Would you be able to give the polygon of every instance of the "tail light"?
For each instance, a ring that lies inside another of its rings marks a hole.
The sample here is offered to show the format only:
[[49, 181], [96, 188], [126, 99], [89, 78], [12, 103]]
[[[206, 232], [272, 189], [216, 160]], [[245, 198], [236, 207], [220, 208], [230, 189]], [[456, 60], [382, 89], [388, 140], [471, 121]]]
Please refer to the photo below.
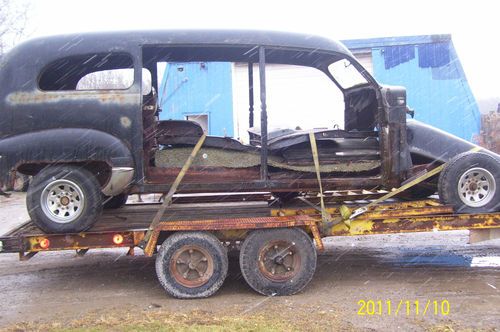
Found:
[[50, 240], [46, 238], [44, 238], [39, 241], [39, 245], [41, 249], [48, 249], [50, 246]]
[[124, 238], [123, 237], [121, 234], [116, 234], [114, 235], [112, 240], [115, 245], [119, 245], [123, 243]]

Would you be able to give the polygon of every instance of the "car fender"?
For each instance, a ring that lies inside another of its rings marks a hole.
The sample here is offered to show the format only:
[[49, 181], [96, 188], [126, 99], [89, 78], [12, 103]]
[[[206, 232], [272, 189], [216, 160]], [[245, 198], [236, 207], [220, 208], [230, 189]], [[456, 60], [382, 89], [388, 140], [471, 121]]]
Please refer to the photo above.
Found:
[[500, 156], [491, 151], [482, 148], [477, 145], [460, 138], [437, 128], [415, 120], [407, 120], [407, 139], [411, 154], [419, 155], [442, 163], [447, 162], [458, 155], [476, 148], [480, 149], [486, 153], [491, 155], [496, 158], [500, 158]]
[[134, 161], [130, 150], [125, 143], [114, 136], [97, 130], [77, 128], [59, 128], [15, 135], [0, 139], [0, 183], [8, 184], [13, 173], [19, 166], [29, 164], [74, 163], [95, 161], [104, 162], [109, 165], [111, 169], [129, 170], [134, 169]]

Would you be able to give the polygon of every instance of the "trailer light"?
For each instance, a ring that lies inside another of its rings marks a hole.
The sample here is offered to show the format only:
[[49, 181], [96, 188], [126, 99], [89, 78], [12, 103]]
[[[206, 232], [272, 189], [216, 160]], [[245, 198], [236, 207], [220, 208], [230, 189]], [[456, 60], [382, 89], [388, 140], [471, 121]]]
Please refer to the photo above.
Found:
[[115, 234], [113, 237], [113, 243], [117, 245], [118, 245], [122, 244], [124, 239], [122, 235], [120, 234]]
[[45, 249], [49, 248], [50, 244], [50, 241], [46, 238], [44, 238], [39, 241], [39, 245], [41, 249]]

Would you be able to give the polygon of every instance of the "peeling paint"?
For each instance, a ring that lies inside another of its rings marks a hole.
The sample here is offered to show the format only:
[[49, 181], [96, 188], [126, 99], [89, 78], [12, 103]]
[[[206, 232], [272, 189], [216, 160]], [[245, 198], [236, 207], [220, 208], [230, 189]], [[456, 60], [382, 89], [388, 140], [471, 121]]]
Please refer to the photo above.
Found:
[[7, 103], [11, 105], [26, 105], [44, 103], [57, 103], [63, 101], [75, 101], [79, 100], [86, 101], [95, 101], [106, 104], [135, 104], [137, 101], [137, 95], [132, 93], [121, 93], [114, 91], [80, 91], [50, 91], [44, 92], [40, 91], [26, 92], [14, 92], [9, 94], [6, 98]]

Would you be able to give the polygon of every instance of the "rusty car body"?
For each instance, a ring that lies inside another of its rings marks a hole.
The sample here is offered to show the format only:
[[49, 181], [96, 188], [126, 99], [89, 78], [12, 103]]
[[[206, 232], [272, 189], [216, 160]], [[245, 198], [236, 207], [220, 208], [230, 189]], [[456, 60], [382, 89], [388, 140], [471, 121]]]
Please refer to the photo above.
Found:
[[[0, 66], [0, 182], [9, 185], [17, 172], [34, 176], [29, 202], [31, 216], [47, 232], [78, 231], [91, 227], [92, 222], [81, 224], [81, 218], [94, 219], [85, 209], [92, 208], [97, 216], [104, 197], [116, 197], [134, 193], [167, 192], [181, 168], [182, 162], [166, 167], [157, 164], [158, 152], [193, 147], [204, 132], [197, 124], [189, 121], [158, 121], [158, 62], [221, 61], [247, 63], [249, 77], [253, 77], [253, 64], [259, 64], [260, 83], [260, 124], [254, 124], [254, 101], [252, 92], [249, 104], [250, 145], [229, 137], [207, 137], [203, 148], [258, 156], [259, 163], [243, 167], [195, 164], [189, 169], [179, 187], [179, 192], [203, 192], [268, 191], [276, 194], [317, 190], [318, 185], [307, 131], [295, 130], [277, 132], [267, 131], [265, 64], [286, 64], [311, 67], [322, 71], [343, 94], [345, 105], [343, 129], [314, 129], [321, 166], [321, 179], [324, 190], [391, 188], [400, 186], [403, 182], [474, 147], [470, 143], [415, 121], [407, 122], [406, 92], [404, 88], [379, 85], [342, 44], [322, 37], [289, 33], [246, 31], [144, 31], [78, 34], [35, 39], [19, 45], [2, 58]], [[131, 70], [133, 79], [129, 87], [117, 89], [78, 89], [79, 81], [88, 74], [113, 69]], [[353, 84], [341, 82], [329, 68], [335, 62], [355, 71], [357, 81]], [[79, 187], [76, 178], [51, 185], [50, 178], [82, 171], [80, 179], [93, 178], [87, 187], [98, 186], [98, 191]], [[150, 71], [152, 88], [143, 93], [142, 69]], [[428, 184], [423, 196], [436, 192], [436, 182]], [[493, 165], [492, 180], [497, 180], [497, 169]], [[495, 202], [499, 196], [494, 188], [491, 199]], [[254, 81], [249, 80], [249, 91], [253, 92]], [[60, 167], [50, 173], [46, 168]]]

